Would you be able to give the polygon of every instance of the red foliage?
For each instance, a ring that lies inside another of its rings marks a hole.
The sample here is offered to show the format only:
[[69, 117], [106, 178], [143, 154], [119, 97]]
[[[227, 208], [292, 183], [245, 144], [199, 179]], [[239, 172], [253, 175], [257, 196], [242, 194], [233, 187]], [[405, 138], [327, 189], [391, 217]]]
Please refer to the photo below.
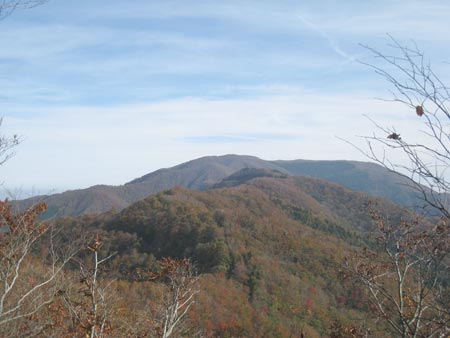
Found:
[[310, 286], [311, 287], [307, 287], [309, 288], [307, 289], [309, 293], [313, 296], [316, 296], [316, 292], [317, 293], [314, 287]]
[[308, 298], [310, 297], [306, 298], [305, 302], [305, 306], [307, 310], [311, 310], [315, 305], [314, 301], [310, 298]]

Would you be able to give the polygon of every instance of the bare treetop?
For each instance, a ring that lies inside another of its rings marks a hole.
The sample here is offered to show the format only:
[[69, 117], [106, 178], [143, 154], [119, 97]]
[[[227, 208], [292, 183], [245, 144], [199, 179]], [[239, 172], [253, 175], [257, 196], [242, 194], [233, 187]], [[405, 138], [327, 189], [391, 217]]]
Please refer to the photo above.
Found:
[[[368, 150], [364, 152], [368, 157], [392, 171], [396, 172], [409, 179], [412, 187], [421, 193], [427, 205], [437, 210], [445, 217], [450, 219], [450, 202], [449, 198], [450, 188], [450, 178], [448, 170], [450, 166], [450, 93], [449, 88], [433, 70], [430, 63], [415, 43], [402, 44], [390, 36], [389, 50], [383, 52], [368, 46], [362, 46], [372, 53], [375, 58], [374, 63], [363, 63], [373, 69], [391, 85], [391, 98], [382, 100], [400, 103], [410, 108], [411, 112], [411, 120], [418, 119], [422, 122], [422, 129], [416, 131], [420, 133], [420, 140], [409, 137], [400, 137], [401, 130], [382, 126], [370, 119], [376, 127], [376, 132], [371, 136], [364, 137], [368, 146]], [[395, 155], [386, 157], [385, 149], [390, 149]], [[398, 159], [405, 156], [409, 160], [406, 163]], [[382, 150], [376, 150], [376, 145], [382, 145]]]
[[49, 0], [0, 0], [0, 20], [12, 14], [15, 10], [20, 9], [27, 9], [35, 7], [40, 5], [48, 1]]
[[[411, 220], [405, 220], [392, 224], [376, 210], [369, 208], [369, 213], [374, 221], [376, 227], [373, 235], [375, 240], [374, 250], [367, 249], [361, 250], [344, 263], [344, 275], [365, 288], [369, 295], [374, 306], [377, 319], [383, 319], [393, 336], [404, 337], [448, 337], [450, 330], [450, 296], [448, 286], [449, 275], [450, 235], [450, 92], [440, 77], [433, 71], [431, 66], [415, 43], [402, 44], [390, 36], [389, 52], [382, 52], [371, 47], [363, 46], [375, 56], [375, 63], [365, 63], [390, 84], [392, 97], [386, 101], [400, 102], [410, 110], [410, 119], [420, 121], [422, 126], [411, 135], [405, 133], [400, 137], [402, 130], [398, 130], [394, 127], [383, 127], [370, 118], [376, 129], [373, 135], [363, 137], [367, 144], [367, 150], [362, 150], [369, 158], [379, 163], [389, 170], [409, 179], [410, 186], [421, 194], [425, 207], [429, 207], [440, 214], [441, 219], [423, 219], [420, 215]], [[341, 332], [346, 328], [339, 328]]]

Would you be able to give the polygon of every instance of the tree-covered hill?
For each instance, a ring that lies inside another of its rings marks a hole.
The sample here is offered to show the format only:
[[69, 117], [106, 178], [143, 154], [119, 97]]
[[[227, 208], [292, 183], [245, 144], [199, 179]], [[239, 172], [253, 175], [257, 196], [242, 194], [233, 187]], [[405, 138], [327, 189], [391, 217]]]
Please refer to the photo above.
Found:
[[[163, 257], [191, 258], [201, 276], [199, 283], [200, 293], [190, 315], [190, 324], [203, 330], [207, 337], [295, 337], [301, 329], [312, 337], [324, 336], [334, 320], [349, 324], [369, 311], [365, 296], [357, 288], [348, 288], [339, 278], [339, 270], [344, 259], [354, 248], [366, 245], [366, 235], [371, 226], [371, 220], [367, 213], [368, 196], [328, 182], [306, 177], [256, 177], [236, 186], [209, 190], [202, 192], [179, 187], [164, 191], [137, 202], [118, 213], [96, 218], [84, 218], [90, 228], [101, 231], [105, 243], [109, 243], [103, 250], [118, 251], [118, 255], [110, 261], [110, 269], [121, 279], [125, 279], [137, 269], [146, 269]], [[388, 201], [374, 198], [376, 205], [393, 219], [409, 213]]]

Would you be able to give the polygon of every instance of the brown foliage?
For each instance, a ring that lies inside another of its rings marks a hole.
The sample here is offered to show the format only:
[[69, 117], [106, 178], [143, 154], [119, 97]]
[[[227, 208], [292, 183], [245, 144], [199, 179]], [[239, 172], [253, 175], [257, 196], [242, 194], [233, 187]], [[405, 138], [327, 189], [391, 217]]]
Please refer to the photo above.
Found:
[[421, 117], [424, 113], [424, 110], [422, 106], [421, 105], [417, 105], [416, 108], [416, 114]]
[[373, 219], [376, 226], [374, 237], [376, 246], [374, 250], [364, 249], [359, 251], [345, 261], [343, 269], [343, 277], [353, 281], [367, 290], [373, 304], [373, 311], [376, 316], [385, 320], [392, 334], [407, 337], [425, 336], [429, 337], [442, 336], [450, 333], [450, 311], [448, 295], [448, 287], [444, 286], [444, 282], [449, 278], [449, 255], [450, 244], [448, 240], [450, 233], [450, 228], [444, 220], [433, 227], [418, 216], [408, 220], [401, 220], [399, 224], [392, 224], [378, 212], [371, 208], [369, 212]]
[[365, 330], [359, 329], [353, 326], [349, 326], [343, 325], [336, 321], [335, 321], [332, 326], [330, 330], [329, 338], [365, 338], [370, 337], [370, 330]]
[[[21, 212], [14, 212], [10, 203], [6, 200], [0, 202], [0, 226], [3, 230], [0, 236], [0, 333], [6, 337], [12, 337], [20, 335], [35, 335], [46, 330], [51, 324], [48, 318], [43, 318], [42, 314], [46, 309], [55, 300], [60, 289], [59, 283], [63, 268], [78, 249], [71, 247], [64, 248], [64, 252], [60, 252], [58, 247], [58, 230], [54, 226], [38, 222], [38, 216], [47, 209], [46, 203], [39, 203]], [[41, 247], [40, 258], [33, 255], [33, 251], [39, 248], [39, 243]]]

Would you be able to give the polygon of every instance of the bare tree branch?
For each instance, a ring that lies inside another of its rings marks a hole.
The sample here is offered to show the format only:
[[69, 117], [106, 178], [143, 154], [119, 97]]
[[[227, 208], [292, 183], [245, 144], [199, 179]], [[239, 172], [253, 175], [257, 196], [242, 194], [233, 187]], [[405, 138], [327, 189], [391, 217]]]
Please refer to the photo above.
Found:
[[[36, 219], [48, 207], [43, 203], [35, 205], [23, 212], [14, 213], [8, 201], [0, 202], [0, 225], [4, 230], [0, 235], [0, 332], [6, 335], [7, 327], [12, 322], [28, 319], [39, 313], [42, 309], [53, 301], [58, 291], [57, 280], [61, 274], [64, 267], [72, 258], [79, 249], [75, 247], [66, 247], [58, 253], [54, 246], [61, 232], [54, 224], [43, 224]], [[38, 260], [37, 256], [33, 256], [32, 251], [36, 249], [36, 245], [39, 241], [48, 243], [47, 250], [43, 251], [45, 261], [40, 266], [40, 271], [34, 274], [30, 272], [29, 266]]]
[[43, 4], [47, 2], [49, 0], [0, 0], [0, 20], [1, 20], [7, 17], [12, 14], [15, 10], [24, 9], [29, 9]]
[[377, 228], [372, 236], [375, 240], [377, 245], [374, 251], [366, 249], [361, 250], [351, 257], [347, 258], [343, 268], [344, 277], [367, 289], [379, 316], [389, 325], [392, 335], [406, 338], [423, 337], [446, 337], [450, 332], [450, 307], [448, 294], [442, 293], [442, 287], [450, 276], [449, 264], [450, 246], [448, 239], [450, 235], [450, 229], [444, 221], [432, 227], [422, 218], [403, 220], [398, 224], [393, 225], [370, 206], [369, 211]]

